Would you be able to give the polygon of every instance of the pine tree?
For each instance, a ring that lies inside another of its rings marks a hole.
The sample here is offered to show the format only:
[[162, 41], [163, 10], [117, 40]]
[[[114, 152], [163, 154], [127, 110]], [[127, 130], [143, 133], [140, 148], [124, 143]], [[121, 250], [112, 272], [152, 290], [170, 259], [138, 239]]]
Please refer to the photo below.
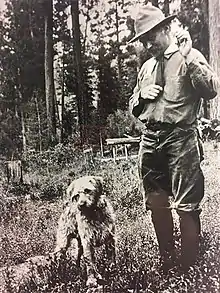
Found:
[[56, 124], [55, 103], [55, 99], [54, 76], [54, 70], [53, 63], [54, 59], [53, 42], [53, 0], [45, 0], [43, 4], [44, 12], [44, 25], [45, 33], [44, 37], [45, 49], [44, 65], [45, 75], [45, 86], [46, 108], [47, 114], [48, 136], [48, 142], [55, 144], [56, 140]]
[[99, 120], [101, 125], [105, 125], [108, 115], [114, 112], [117, 108], [117, 90], [116, 73], [113, 68], [111, 68], [110, 64], [110, 60], [107, 54], [106, 50], [103, 45], [99, 50], [98, 71], [98, 81], [99, 79], [98, 90], [99, 94], [98, 105]]
[[15, 113], [15, 116], [20, 117], [20, 125], [22, 126], [23, 150], [26, 151], [28, 141], [26, 130], [27, 130], [26, 119], [32, 113], [27, 113], [25, 104], [31, 100], [35, 91], [43, 92], [44, 82], [42, 77], [43, 69], [43, 43], [40, 37], [39, 37], [43, 31], [41, 15], [37, 13], [40, 5], [34, 1], [29, 2], [25, 1], [21, 1], [9, 0], [6, 6], [6, 10], [4, 14], [3, 31], [3, 38], [1, 65], [2, 70], [1, 79], [1, 88], [2, 94], [6, 103], [3, 102], [5, 111], [9, 109]]

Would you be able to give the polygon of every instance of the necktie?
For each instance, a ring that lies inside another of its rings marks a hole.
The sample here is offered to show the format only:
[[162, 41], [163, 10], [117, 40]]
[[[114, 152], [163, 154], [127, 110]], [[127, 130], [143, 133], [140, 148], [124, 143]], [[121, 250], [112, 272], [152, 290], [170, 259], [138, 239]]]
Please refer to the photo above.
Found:
[[155, 84], [160, 85], [163, 89], [165, 84], [164, 73], [164, 55], [160, 56], [157, 60], [158, 62], [156, 71]]

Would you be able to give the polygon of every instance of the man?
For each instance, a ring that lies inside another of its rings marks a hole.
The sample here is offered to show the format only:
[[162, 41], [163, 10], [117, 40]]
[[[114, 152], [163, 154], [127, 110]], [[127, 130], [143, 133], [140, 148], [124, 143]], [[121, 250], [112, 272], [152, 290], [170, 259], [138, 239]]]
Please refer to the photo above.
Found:
[[[139, 172], [144, 191], [144, 197], [146, 208], [151, 210], [152, 219], [158, 241], [161, 258], [164, 270], [169, 270], [175, 262], [175, 254], [173, 234], [173, 222], [171, 209], [175, 209], [179, 215], [181, 238], [181, 267], [186, 270], [195, 263], [198, 254], [200, 230], [200, 203], [204, 195], [204, 177], [200, 167], [201, 157], [201, 149], [197, 129], [197, 116], [202, 98], [208, 100], [214, 98], [217, 93], [217, 78], [201, 53], [192, 47], [192, 41], [188, 32], [184, 30], [180, 31], [174, 38], [170, 30], [170, 22], [175, 16], [165, 17], [160, 9], [149, 4], [140, 8], [135, 21], [136, 36], [129, 42], [139, 40], [153, 57], [147, 60], [143, 65], [138, 75], [137, 83], [130, 101], [130, 112], [146, 125], [142, 138], [139, 153]], [[169, 198], [172, 194], [173, 200], [170, 205]]]

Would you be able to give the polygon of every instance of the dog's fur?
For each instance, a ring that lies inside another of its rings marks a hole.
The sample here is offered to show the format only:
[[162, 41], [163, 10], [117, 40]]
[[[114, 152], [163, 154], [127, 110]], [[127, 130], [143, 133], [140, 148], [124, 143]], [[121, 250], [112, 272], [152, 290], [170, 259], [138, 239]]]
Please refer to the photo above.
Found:
[[107, 255], [113, 263], [115, 260], [115, 218], [112, 206], [102, 191], [103, 185], [103, 180], [101, 177], [93, 176], [84, 176], [72, 182], [67, 189], [67, 197], [66, 206], [58, 222], [57, 240], [55, 252], [66, 251], [70, 246], [71, 243], [75, 238], [77, 246], [75, 250], [75, 255], [78, 265], [83, 254], [85, 260], [87, 271], [87, 286], [96, 286], [98, 281], [101, 277], [95, 268], [94, 252], [94, 248], [98, 246], [105, 245]]

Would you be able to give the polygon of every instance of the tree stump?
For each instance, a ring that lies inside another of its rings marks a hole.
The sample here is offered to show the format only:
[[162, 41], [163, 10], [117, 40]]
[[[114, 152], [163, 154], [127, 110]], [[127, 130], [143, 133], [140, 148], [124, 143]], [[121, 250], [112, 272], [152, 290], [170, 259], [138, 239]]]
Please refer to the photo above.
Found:
[[16, 183], [22, 183], [23, 181], [22, 163], [21, 160], [12, 160], [10, 161], [6, 161], [5, 164], [6, 174], [7, 178], [7, 182], [10, 183], [18, 182]]

